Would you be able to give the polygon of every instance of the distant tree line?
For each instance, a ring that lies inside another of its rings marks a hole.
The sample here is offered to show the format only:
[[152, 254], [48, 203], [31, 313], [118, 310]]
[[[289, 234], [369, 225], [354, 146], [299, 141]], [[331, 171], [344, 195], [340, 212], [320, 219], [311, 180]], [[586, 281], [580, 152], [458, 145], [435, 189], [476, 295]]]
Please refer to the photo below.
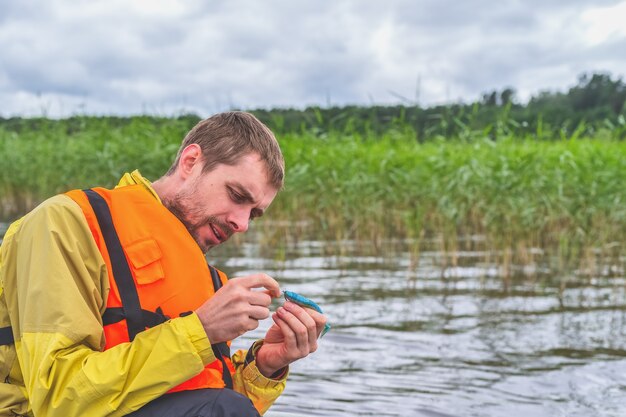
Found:
[[485, 93], [480, 100], [467, 104], [451, 104], [423, 108], [417, 105], [384, 106], [310, 107], [303, 110], [288, 109], [256, 110], [255, 114], [279, 133], [284, 133], [302, 130], [315, 130], [321, 133], [335, 131], [379, 134], [397, 129], [413, 129], [417, 140], [427, 140], [437, 136], [445, 138], [485, 136], [496, 138], [501, 135], [535, 136], [542, 139], [553, 139], [594, 135], [600, 130], [607, 130], [620, 139], [626, 138], [626, 85], [621, 78], [614, 79], [607, 73], [581, 74], [577, 84], [565, 93], [545, 91], [531, 98], [527, 104], [520, 104], [516, 99], [516, 91], [511, 88]]
[[[576, 137], [595, 136], [601, 131], [613, 138], [626, 139], [626, 83], [620, 78], [614, 79], [606, 73], [581, 74], [577, 84], [564, 93], [545, 91], [533, 97], [525, 104], [518, 103], [514, 88], [487, 92], [478, 100], [472, 103], [460, 103], [428, 107], [424, 108], [418, 105], [319, 107], [300, 109], [281, 108], [268, 110], [264, 109], [249, 110], [280, 135], [290, 133], [313, 132], [322, 136], [331, 132], [344, 134], [373, 135], [389, 134], [400, 130], [405, 136], [408, 130], [414, 134], [417, 141], [424, 141], [436, 138], [455, 138], [470, 139], [478, 137], [488, 137], [494, 139], [508, 135], [524, 137], [532, 136], [541, 139], [556, 139]], [[55, 128], [69, 134], [99, 125], [103, 128], [129, 125], [135, 121], [149, 119], [157, 126], [174, 120], [184, 128], [189, 128], [201, 119], [193, 113], [170, 118], [151, 116], [117, 117], [75, 116], [62, 120], [52, 120], [45, 118], [0, 118], [0, 127], [8, 131], [35, 130]]]

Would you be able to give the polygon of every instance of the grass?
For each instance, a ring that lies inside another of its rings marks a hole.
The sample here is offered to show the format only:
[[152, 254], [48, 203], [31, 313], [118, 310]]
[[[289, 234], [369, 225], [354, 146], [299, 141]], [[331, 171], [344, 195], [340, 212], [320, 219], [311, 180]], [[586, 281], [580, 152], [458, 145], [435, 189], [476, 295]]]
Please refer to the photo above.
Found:
[[[594, 274], [615, 271], [623, 274], [626, 230], [626, 142], [607, 138], [600, 134], [593, 137], [571, 137], [556, 141], [543, 141], [501, 132], [496, 142], [483, 132], [466, 131], [460, 137], [447, 139], [437, 137], [417, 142], [410, 126], [402, 126], [382, 134], [306, 131], [284, 134], [279, 138], [288, 167], [285, 188], [269, 210], [267, 218], [255, 226], [269, 245], [285, 245], [303, 239], [357, 240], [367, 251], [392, 253], [388, 238], [409, 242], [411, 252], [417, 257], [425, 241], [433, 242], [447, 254], [445, 265], [455, 265], [458, 251], [480, 246], [494, 251], [491, 256], [502, 268], [504, 277], [513, 274], [515, 265], [532, 265], [547, 261], [561, 269], [577, 269]], [[27, 211], [44, 198], [67, 189], [99, 185], [112, 187], [123, 172], [138, 168], [150, 179], [155, 179], [168, 168], [182, 138], [190, 126], [185, 120], [136, 118], [123, 125], [109, 123], [106, 118], [85, 119], [85, 126], [72, 132], [61, 122], [19, 131], [0, 131], [0, 217], [13, 218]], [[465, 239], [477, 235], [482, 239]]]

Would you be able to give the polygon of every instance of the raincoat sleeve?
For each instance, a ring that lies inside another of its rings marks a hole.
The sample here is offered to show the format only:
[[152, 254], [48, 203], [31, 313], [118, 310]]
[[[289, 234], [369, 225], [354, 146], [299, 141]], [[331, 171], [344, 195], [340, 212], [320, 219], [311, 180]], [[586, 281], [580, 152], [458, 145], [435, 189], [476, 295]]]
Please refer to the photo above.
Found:
[[258, 349], [262, 344], [264, 340], [259, 340], [253, 344], [249, 351], [254, 354], [249, 355], [247, 350], [240, 350], [231, 358], [236, 371], [233, 379], [234, 389], [250, 398], [254, 405], [260, 414], [264, 414], [284, 390], [288, 373], [288, 368], [276, 379], [266, 377], [257, 369], [255, 356]]
[[[139, 334], [132, 343], [123, 343], [105, 351], [101, 316], [105, 308], [109, 289], [106, 268], [80, 208], [68, 196], [56, 196], [41, 205], [7, 232], [0, 256], [1, 273], [11, 321], [16, 338], [15, 345], [27, 395], [34, 414], [48, 417], [87, 416], [123, 416], [137, 409], [200, 372], [205, 365], [215, 360], [211, 347], [197, 315], [176, 318]], [[269, 406], [279, 393], [277, 388], [260, 385], [244, 375], [251, 372], [247, 366], [238, 366], [236, 379], [242, 393], [257, 395], [261, 404]]]

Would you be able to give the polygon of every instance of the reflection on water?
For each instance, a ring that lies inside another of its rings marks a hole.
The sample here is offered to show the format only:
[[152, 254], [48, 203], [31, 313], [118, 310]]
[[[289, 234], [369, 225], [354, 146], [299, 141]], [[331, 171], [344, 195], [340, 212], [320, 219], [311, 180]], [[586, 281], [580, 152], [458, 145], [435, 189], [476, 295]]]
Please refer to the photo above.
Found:
[[[305, 242], [284, 261], [260, 255], [259, 246], [250, 244], [209, 254], [214, 263], [234, 276], [261, 271], [277, 277], [283, 288], [299, 292], [319, 302], [331, 320], [334, 328], [321, 341], [319, 350], [312, 356], [293, 365], [287, 389], [268, 415], [359, 416], [569, 416], [626, 416], [626, 279], [622, 276], [609, 278], [568, 276], [564, 291], [559, 290], [564, 278], [513, 281], [506, 290], [495, 266], [484, 264], [482, 254], [463, 253], [456, 267], [441, 271], [438, 252], [423, 252], [417, 265], [405, 254], [392, 259], [362, 256], [342, 249], [344, 256], [324, 257], [323, 242]], [[234, 343], [234, 348], [245, 348], [271, 324], [267, 320], [260, 328]]]
[[[551, 276], [549, 268], [536, 267], [541, 273], [532, 279], [513, 279], [505, 290], [497, 267], [485, 263], [483, 253], [457, 253], [459, 261], [454, 268], [441, 269], [440, 252], [423, 251], [417, 263], [405, 253], [391, 258], [363, 256], [342, 245], [341, 256], [328, 256], [329, 242], [304, 242], [290, 252], [261, 255], [261, 245], [245, 244], [237, 248], [226, 246], [209, 254], [213, 263], [233, 276], [262, 271], [277, 278], [283, 288], [302, 293], [318, 302], [330, 318], [333, 328], [322, 340], [318, 352], [292, 365], [288, 387], [267, 416], [352, 416], [483, 417], [626, 416], [626, 279], [622, 270], [612, 277]], [[267, 319], [258, 329], [235, 341], [232, 348], [246, 348], [270, 326]]]

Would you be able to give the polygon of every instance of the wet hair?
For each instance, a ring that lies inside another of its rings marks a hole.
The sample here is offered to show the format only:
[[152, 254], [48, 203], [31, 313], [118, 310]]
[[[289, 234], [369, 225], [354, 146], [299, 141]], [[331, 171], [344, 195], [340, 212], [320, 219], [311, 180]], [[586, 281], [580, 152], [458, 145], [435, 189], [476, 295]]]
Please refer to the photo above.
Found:
[[179, 163], [182, 151], [190, 144], [196, 144], [200, 146], [204, 162], [202, 173], [211, 172], [218, 164], [235, 165], [241, 157], [250, 154], [258, 154], [261, 160], [265, 163], [270, 184], [278, 189], [282, 188], [284, 177], [284, 159], [278, 143], [270, 129], [250, 113], [237, 111], [216, 114], [198, 123], [187, 133], [180, 147], [176, 158], [166, 175], [174, 173]]

